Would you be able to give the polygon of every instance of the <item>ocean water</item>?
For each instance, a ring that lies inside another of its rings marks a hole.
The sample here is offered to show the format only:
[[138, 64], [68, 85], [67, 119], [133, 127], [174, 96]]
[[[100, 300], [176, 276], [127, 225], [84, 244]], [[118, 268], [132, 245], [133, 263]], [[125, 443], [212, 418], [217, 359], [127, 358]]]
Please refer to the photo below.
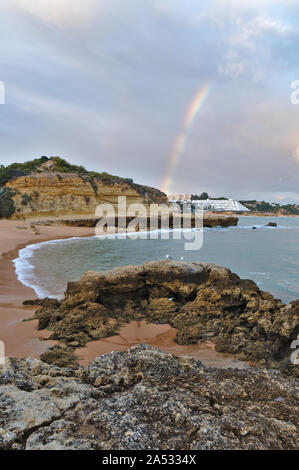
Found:
[[[147, 261], [165, 259], [167, 254], [177, 261], [182, 257], [187, 261], [211, 262], [228, 267], [242, 278], [254, 280], [260, 288], [269, 292], [286, 303], [299, 297], [299, 218], [276, 217], [247, 217], [240, 217], [238, 226], [226, 228], [208, 228], [203, 230], [203, 247], [196, 251], [184, 251], [185, 239], [174, 240], [170, 232], [170, 240], [161, 240], [119, 239], [115, 238], [101, 239], [93, 237], [51, 241], [28, 246], [20, 251], [18, 258], [14, 261], [17, 274], [20, 281], [34, 289], [39, 297], [62, 297], [68, 282], [78, 280], [86, 270], [107, 270], [118, 266], [132, 264], [142, 264]], [[278, 228], [265, 227], [270, 220], [277, 222]], [[255, 226], [256, 230], [251, 229]]]

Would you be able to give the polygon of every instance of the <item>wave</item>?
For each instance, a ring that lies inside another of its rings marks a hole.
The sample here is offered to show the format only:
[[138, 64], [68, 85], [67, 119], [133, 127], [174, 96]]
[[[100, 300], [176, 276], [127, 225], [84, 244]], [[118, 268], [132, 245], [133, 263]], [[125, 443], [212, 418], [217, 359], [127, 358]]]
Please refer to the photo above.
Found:
[[268, 276], [272, 273], [264, 272], [251, 272], [248, 274], [257, 275]]
[[18, 258], [14, 259], [13, 261], [15, 268], [17, 279], [24, 285], [33, 289], [38, 297], [39, 298], [49, 297], [52, 298], [57, 298], [57, 295], [53, 295], [39, 283], [34, 271], [35, 271], [35, 267], [33, 261], [35, 252], [41, 248], [46, 245], [54, 245], [60, 243], [68, 242], [75, 239], [80, 239], [83, 237], [74, 237], [66, 239], [59, 239], [47, 241], [29, 245], [22, 249], [18, 251]]

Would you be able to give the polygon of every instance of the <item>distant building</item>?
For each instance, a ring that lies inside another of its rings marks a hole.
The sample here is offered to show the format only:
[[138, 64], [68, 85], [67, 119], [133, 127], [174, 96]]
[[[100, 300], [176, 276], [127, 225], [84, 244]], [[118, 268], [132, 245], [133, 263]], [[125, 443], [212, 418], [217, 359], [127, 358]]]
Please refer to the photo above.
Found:
[[193, 204], [197, 207], [203, 210], [220, 211], [220, 212], [225, 211], [248, 211], [250, 210], [239, 202], [235, 200], [230, 199], [226, 200], [218, 200], [208, 199], [206, 200], [193, 200], [192, 203]]
[[226, 200], [217, 200], [213, 199], [201, 200], [192, 200], [191, 202], [191, 197], [187, 198], [184, 196], [192, 196], [190, 195], [179, 195], [185, 197], [179, 199], [175, 199], [178, 195], [172, 195], [168, 198], [169, 202], [183, 202], [192, 204], [192, 211], [196, 210], [211, 211], [225, 212], [244, 211], [249, 211], [249, 209], [243, 205], [238, 201], [230, 199]]

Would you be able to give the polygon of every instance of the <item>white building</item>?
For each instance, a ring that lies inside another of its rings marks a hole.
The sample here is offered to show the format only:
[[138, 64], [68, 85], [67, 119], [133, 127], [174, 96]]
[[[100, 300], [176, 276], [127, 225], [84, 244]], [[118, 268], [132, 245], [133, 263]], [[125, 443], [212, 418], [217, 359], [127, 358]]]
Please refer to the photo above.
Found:
[[[217, 200], [213, 199], [201, 200], [197, 200], [185, 199], [179, 201], [187, 204], [191, 204], [196, 209], [207, 211], [217, 211], [221, 212], [230, 211], [230, 212], [235, 211], [249, 211], [249, 209], [236, 200], [229, 199], [227, 200]], [[169, 200], [169, 202], [175, 203], [175, 200]]]

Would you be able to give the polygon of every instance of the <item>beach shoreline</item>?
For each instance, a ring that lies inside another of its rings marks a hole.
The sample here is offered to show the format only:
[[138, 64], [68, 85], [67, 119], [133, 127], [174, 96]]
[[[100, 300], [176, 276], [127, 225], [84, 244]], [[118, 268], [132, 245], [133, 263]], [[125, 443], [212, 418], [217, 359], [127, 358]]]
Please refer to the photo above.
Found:
[[[13, 260], [17, 258], [20, 250], [30, 245], [58, 239], [68, 239], [74, 237], [88, 237], [94, 235], [94, 229], [90, 227], [81, 227], [60, 225], [38, 226], [39, 233], [35, 234], [29, 222], [12, 220], [0, 220], [0, 339], [5, 344], [5, 356], [14, 358], [31, 357], [38, 358], [52, 346], [59, 345], [59, 341], [47, 340], [51, 333], [46, 330], [37, 330], [38, 320], [23, 321], [32, 318], [37, 306], [23, 306], [24, 301], [38, 298], [34, 289], [25, 285], [18, 279]], [[177, 331], [168, 325], [157, 325], [141, 323], [136, 330], [136, 326], [133, 322], [121, 329], [119, 335], [90, 343], [79, 351], [79, 363], [85, 366], [97, 356], [115, 350], [125, 350], [140, 341], [136, 340], [135, 330], [141, 332], [141, 342], [147, 342], [152, 345], [175, 354], [187, 354], [197, 357], [196, 344], [183, 347], [178, 346], [173, 340]], [[216, 353], [214, 346], [209, 344], [198, 345], [200, 358], [210, 365], [221, 367], [233, 366], [243, 368], [244, 364], [227, 354]]]
[[[39, 226], [39, 233], [35, 234], [29, 223], [13, 220], [0, 220], [0, 255], [1, 259], [0, 266], [0, 340], [5, 344], [5, 355], [11, 357], [22, 357], [29, 356], [37, 358], [51, 346], [55, 345], [56, 341], [45, 341], [49, 333], [37, 330], [37, 321], [23, 322], [34, 314], [35, 307], [23, 306], [23, 301], [30, 299], [36, 299], [37, 295], [33, 289], [24, 285], [18, 280], [13, 261], [18, 255], [19, 250], [31, 244], [43, 242], [58, 239], [90, 236], [94, 234], [93, 229], [86, 227], [50, 226]], [[26, 229], [16, 227], [27, 227]]]
[[[1, 238], [0, 251], [1, 258], [0, 269], [0, 340], [5, 343], [5, 356], [18, 358], [28, 356], [38, 358], [52, 346], [59, 345], [58, 341], [47, 340], [52, 332], [48, 330], [37, 330], [37, 320], [23, 321], [32, 318], [37, 307], [33, 306], [23, 305], [24, 300], [37, 299], [38, 295], [32, 287], [23, 284], [24, 280], [16, 270], [13, 262], [19, 255], [19, 251], [31, 245], [38, 245], [45, 242], [77, 238], [91, 237], [95, 235], [93, 227], [69, 225], [49, 225], [35, 224], [31, 221], [0, 220], [0, 227]], [[178, 355], [186, 354], [203, 361], [207, 365], [219, 367], [242, 366], [245, 364], [238, 364], [235, 357], [230, 354], [223, 355], [216, 352], [213, 344], [198, 343], [193, 345], [180, 346], [174, 340], [178, 331], [167, 324], [159, 325], [142, 321], [127, 323], [115, 335], [90, 342], [83, 347], [78, 349], [79, 364], [85, 366], [99, 355], [108, 353], [113, 350], [122, 351], [138, 343], [146, 343], [165, 351]]]

